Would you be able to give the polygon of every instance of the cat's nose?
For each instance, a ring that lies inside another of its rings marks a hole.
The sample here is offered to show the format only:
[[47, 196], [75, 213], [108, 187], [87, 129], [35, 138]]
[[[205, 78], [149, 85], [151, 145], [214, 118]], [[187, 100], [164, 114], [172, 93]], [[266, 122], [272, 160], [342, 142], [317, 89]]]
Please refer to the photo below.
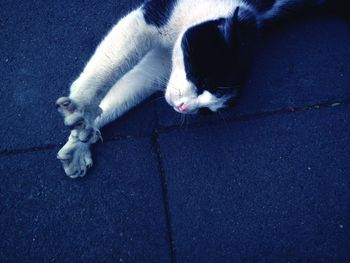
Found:
[[185, 113], [187, 110], [187, 108], [184, 103], [182, 103], [177, 107], [178, 109], [181, 113]]

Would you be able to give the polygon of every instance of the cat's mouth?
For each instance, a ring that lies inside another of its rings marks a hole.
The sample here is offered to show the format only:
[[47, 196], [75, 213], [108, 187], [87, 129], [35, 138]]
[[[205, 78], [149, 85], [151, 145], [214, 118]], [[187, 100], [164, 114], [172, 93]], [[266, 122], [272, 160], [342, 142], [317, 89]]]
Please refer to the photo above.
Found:
[[211, 110], [209, 111], [215, 112], [222, 108], [226, 107], [226, 103], [229, 99], [231, 97], [227, 96], [217, 97], [208, 91], [204, 91], [203, 93], [196, 97], [191, 99], [183, 100], [177, 104], [175, 103], [169, 102], [169, 104], [174, 107], [172, 108], [177, 112], [183, 114], [194, 114], [198, 113], [198, 111], [205, 108]]
[[186, 113], [187, 111], [187, 106], [183, 103], [182, 103], [176, 108], [182, 113]]
[[179, 112], [177, 113], [186, 114], [196, 114], [198, 112], [198, 108], [193, 108], [193, 106], [191, 107], [188, 105], [184, 103], [181, 103], [177, 106], [173, 107], [175, 111]]
[[199, 112], [200, 108], [190, 109], [185, 105], [182, 106], [178, 108], [174, 108], [175, 110], [176, 111], [182, 114], [197, 114]]

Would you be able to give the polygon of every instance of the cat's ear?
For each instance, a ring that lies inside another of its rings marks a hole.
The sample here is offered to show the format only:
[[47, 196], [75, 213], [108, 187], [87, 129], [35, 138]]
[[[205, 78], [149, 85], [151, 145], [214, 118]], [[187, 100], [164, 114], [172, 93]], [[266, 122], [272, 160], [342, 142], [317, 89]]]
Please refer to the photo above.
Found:
[[248, 9], [243, 7], [237, 7], [234, 12], [230, 17], [222, 19], [220, 22], [218, 27], [223, 37], [228, 45], [239, 48], [250, 47], [253, 45], [256, 39], [258, 30], [258, 22], [256, 17], [254, 13]]
[[235, 25], [237, 24], [238, 20], [239, 7], [237, 7], [234, 12], [232, 16], [228, 18], [222, 18], [218, 26], [220, 32], [227, 43], [232, 43], [233, 39], [236, 37], [237, 33], [237, 28]]
[[255, 14], [250, 10], [246, 8], [242, 7], [237, 7], [234, 12], [230, 17], [226, 18], [220, 20], [218, 28], [220, 33], [223, 37], [224, 40], [238, 60], [235, 62], [238, 64], [240, 69], [243, 72], [248, 68], [254, 56], [254, 49], [256, 44], [258, 33], [259, 22]]

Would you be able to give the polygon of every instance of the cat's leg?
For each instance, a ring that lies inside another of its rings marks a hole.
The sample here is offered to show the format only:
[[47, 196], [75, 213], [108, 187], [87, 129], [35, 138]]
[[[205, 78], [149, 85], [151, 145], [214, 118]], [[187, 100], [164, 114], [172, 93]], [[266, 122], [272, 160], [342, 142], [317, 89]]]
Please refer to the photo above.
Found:
[[85, 142], [91, 134], [91, 129], [94, 119], [102, 113], [98, 105], [109, 87], [132, 67], [137, 64], [142, 57], [152, 48], [158, 44], [159, 33], [155, 27], [147, 25], [141, 7], [120, 20], [112, 29], [100, 44], [80, 75], [71, 85], [69, 97], [63, 97], [58, 99], [56, 103], [59, 111], [63, 115], [65, 124], [72, 129], [77, 129], [78, 133], [78, 138]]
[[134, 106], [157, 91], [164, 88], [167, 84], [171, 69], [171, 54], [170, 50], [163, 48], [158, 48], [149, 52], [139, 64], [131, 70], [118, 81], [107, 94], [105, 98], [101, 102], [100, 106], [104, 112], [96, 118], [95, 123], [96, 127], [100, 128], [111, 122], [119, 117]]
[[62, 162], [65, 171], [67, 175], [73, 178], [84, 176], [87, 170], [92, 164], [92, 160], [90, 150], [90, 146], [98, 140], [100, 136], [97, 130], [120, 116], [134, 106], [161, 88], [165, 86], [169, 76], [171, 67], [171, 56], [169, 51], [164, 49], [153, 49], [138, 64], [121, 78], [109, 91], [102, 101], [100, 105], [103, 111], [101, 115], [96, 118], [93, 125], [94, 131], [88, 140], [85, 142], [80, 141], [77, 133], [73, 130], [65, 146], [58, 152], [58, 157]]

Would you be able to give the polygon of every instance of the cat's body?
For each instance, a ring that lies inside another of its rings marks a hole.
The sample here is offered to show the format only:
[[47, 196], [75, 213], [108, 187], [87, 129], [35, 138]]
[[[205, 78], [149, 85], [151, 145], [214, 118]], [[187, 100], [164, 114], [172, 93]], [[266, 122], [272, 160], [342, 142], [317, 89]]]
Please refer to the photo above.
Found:
[[195, 113], [201, 108], [208, 108], [213, 112], [225, 107], [227, 102], [235, 93], [234, 87], [238, 84], [241, 72], [250, 56], [252, 47], [258, 32], [265, 22], [281, 15], [285, 10], [308, 4], [320, 5], [325, 1], [317, 0], [158, 0], [150, 0], [120, 20], [103, 40], [81, 74], [72, 84], [69, 98], [60, 98], [57, 102], [58, 109], [64, 117], [65, 124], [73, 128], [68, 141], [58, 154], [67, 175], [73, 178], [84, 176], [87, 170], [92, 164], [90, 146], [100, 138], [99, 128], [114, 120], [147, 97], [166, 85], [165, 97], [170, 106], [180, 113]]

